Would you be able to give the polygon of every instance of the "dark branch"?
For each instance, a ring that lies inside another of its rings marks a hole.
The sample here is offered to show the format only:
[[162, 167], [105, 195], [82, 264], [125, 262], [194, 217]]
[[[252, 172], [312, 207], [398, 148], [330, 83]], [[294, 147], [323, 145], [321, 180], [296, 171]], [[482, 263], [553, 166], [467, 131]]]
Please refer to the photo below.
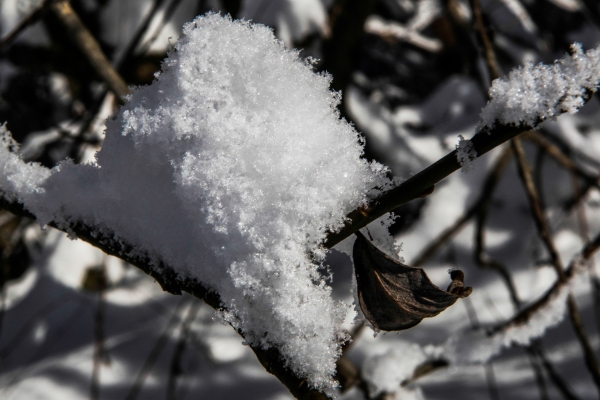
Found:
[[[116, 256], [137, 267], [155, 279], [166, 292], [179, 295], [184, 291], [204, 301], [213, 308], [218, 310], [223, 308], [220, 295], [209, 289], [197, 280], [193, 279], [178, 280], [176, 271], [164, 262], [159, 261], [158, 266], [148, 254], [144, 254], [138, 250], [134, 251], [134, 246], [122, 240], [116, 233], [105, 230], [99, 231], [81, 221], [72, 222], [69, 226], [59, 226], [55, 223], [47, 224], [60, 230], [73, 234], [110, 255]], [[279, 379], [297, 399], [306, 400], [324, 400], [328, 398], [324, 393], [310, 388], [307, 380], [299, 377], [285, 365], [284, 359], [276, 347], [266, 350], [258, 346], [250, 346], [265, 369]], [[24, 208], [22, 204], [8, 200], [2, 195], [0, 199], [0, 209], [8, 210], [14, 214], [35, 219], [35, 215]], [[243, 338], [243, 332], [238, 332]]]

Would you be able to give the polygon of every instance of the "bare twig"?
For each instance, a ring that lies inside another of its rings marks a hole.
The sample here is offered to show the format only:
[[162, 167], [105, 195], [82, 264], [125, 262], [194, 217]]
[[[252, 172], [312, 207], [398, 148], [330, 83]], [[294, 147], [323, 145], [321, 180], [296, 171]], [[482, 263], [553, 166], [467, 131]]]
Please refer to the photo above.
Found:
[[[600, 284], [599, 286], [600, 279], [597, 272], [594, 259], [592, 258], [589, 263], [590, 279], [592, 295], [595, 301], [593, 303], [597, 331], [600, 333], [600, 302], [597, 300], [600, 299]], [[585, 207], [585, 203], [577, 205], [576, 209], [577, 219], [581, 240], [586, 243], [589, 239], [589, 225], [588, 225]], [[574, 172], [572, 175], [573, 189], [575, 196], [583, 198], [581, 195], [581, 185]]]
[[95, 270], [98, 271], [96, 279], [97, 281], [97, 301], [95, 317], [95, 342], [94, 355], [90, 393], [90, 400], [96, 400], [100, 398], [100, 373], [102, 364], [108, 361], [108, 359], [105, 347], [105, 337], [104, 330], [106, 306], [105, 299], [105, 292], [107, 287], [106, 268], [105, 262], [103, 262], [100, 267]]
[[128, 95], [130, 91], [125, 82], [111, 64], [104, 54], [98, 43], [91, 33], [85, 26], [68, 1], [67, 0], [53, 2], [49, 5], [49, 9], [52, 13], [60, 22], [79, 49], [85, 56], [95, 71], [122, 102], [124, 97]]
[[[532, 142], [539, 146], [558, 162], [561, 166], [575, 174], [582, 179], [588, 184], [600, 190], [599, 177], [595, 176], [584, 170], [557, 146], [537, 131], [533, 130], [523, 134], [523, 138]], [[580, 194], [578, 189], [577, 194]]]
[[531, 168], [528, 162], [523, 148], [520, 139], [516, 138], [512, 141], [513, 148], [518, 162], [519, 172], [524, 185], [529, 202], [530, 207], [539, 235], [549, 254], [551, 261], [560, 280], [565, 280], [564, 267], [557, 250], [552, 239], [549, 227], [547, 222], [539, 195], [534, 183], [532, 176]]
[[545, 354], [542, 346], [541, 341], [537, 340], [533, 345], [529, 347], [534, 354], [541, 363], [548, 375], [551, 381], [553, 382], [557, 389], [563, 396], [567, 400], [579, 400], [579, 399], [568, 384], [563, 378], [556, 370]]
[[151, 23], [158, 13], [165, 0], [154, 0], [152, 7], [142, 22], [138, 27], [127, 47], [122, 54], [120, 60], [116, 63], [117, 69], [121, 71], [129, 62], [133, 57], [142, 39], [146, 33]]
[[167, 325], [149, 354], [132, 387], [126, 396], [126, 400], [133, 400], [137, 398], [147, 376], [153, 367], [160, 354], [168, 342], [171, 332], [177, 324], [180, 319], [179, 317], [179, 313], [186, 300], [184, 297], [178, 303], [173, 312], [173, 314]]
[[173, 15], [177, 9], [180, 4], [182, 0], [172, 0], [163, 15], [159, 24], [155, 29], [152, 35], [145, 42], [141, 44], [139, 52], [142, 54], [146, 53], [150, 47], [158, 37], [160, 33]]
[[[519, 139], [513, 139], [513, 148], [518, 161], [519, 171], [526, 190], [532, 212], [538, 231], [540, 237], [550, 255], [551, 260], [558, 277], [559, 282], [564, 281], [567, 279], [562, 262], [552, 239], [548, 224], [543, 211], [540, 198], [531, 176], [530, 167]], [[577, 308], [574, 296], [570, 293], [567, 300], [569, 311], [569, 316], [583, 351], [586, 365], [596, 385], [600, 393], [600, 367], [597, 360], [590, 342], [584, 329], [579, 312]]]
[[427, 245], [414, 260], [411, 265], [417, 267], [422, 265], [437, 253], [444, 244], [461, 231], [468, 222], [476, 215], [481, 212], [482, 207], [489, 203], [492, 195], [511, 156], [512, 151], [510, 147], [506, 147], [498, 158], [485, 180], [481, 191], [479, 197], [459, 219], [451, 226], [445, 230]]
[[546, 291], [544, 295], [534, 302], [525, 307], [510, 319], [489, 329], [488, 332], [492, 334], [505, 330], [513, 326], [521, 325], [529, 320], [541, 309], [546, 305], [575, 277], [577, 269], [577, 262], [586, 262], [594, 253], [600, 249], [600, 233], [594, 239], [586, 244], [580, 253], [580, 257], [573, 260], [564, 272], [565, 281], [557, 280], [551, 288]]
[[[345, 225], [338, 232], [329, 232], [324, 245], [329, 249], [361, 228], [388, 212], [431, 191], [435, 184], [457, 170], [461, 167], [456, 157], [456, 149], [436, 162], [394, 188], [382, 193], [368, 205], [348, 213]], [[533, 127], [496, 125], [492, 128], [487, 128], [477, 132], [471, 140], [475, 151], [479, 157], [501, 144], [523, 132], [533, 128]]]
[[177, 343], [174, 350], [169, 371], [169, 376], [167, 384], [167, 400], [176, 400], [177, 379], [178, 379], [182, 372], [181, 363], [183, 355], [186, 349], [186, 344], [189, 339], [190, 333], [190, 327], [197, 315], [200, 308], [201, 302], [196, 301], [191, 304], [186, 317], [181, 323], [181, 329]]
[[11, 44], [25, 29], [39, 20], [49, 0], [43, 0], [24, 18], [23, 18], [15, 28], [0, 40], [0, 49]]
[[482, 10], [480, 0], [470, 0], [471, 5], [475, 18], [475, 23], [484, 48], [486, 63], [489, 69], [491, 79], [493, 80], [502, 76], [502, 72], [497, 60], [497, 58], [491, 41], [484, 23]]

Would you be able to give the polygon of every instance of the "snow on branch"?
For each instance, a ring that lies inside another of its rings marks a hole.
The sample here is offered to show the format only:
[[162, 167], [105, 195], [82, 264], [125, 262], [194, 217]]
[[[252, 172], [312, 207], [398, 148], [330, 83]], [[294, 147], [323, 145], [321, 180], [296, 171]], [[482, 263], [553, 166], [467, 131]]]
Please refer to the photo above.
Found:
[[[548, 119], [555, 118], [566, 112], [575, 113], [590, 97], [600, 83], [600, 47], [588, 51], [584, 54], [579, 45], [574, 44], [572, 56], [567, 56], [550, 66], [529, 64], [512, 71], [507, 78], [501, 78], [494, 81], [491, 90], [491, 99], [481, 112], [481, 120], [473, 137], [462, 146], [468, 146], [468, 155], [480, 157], [492, 149], [526, 131], [537, 128], [540, 123]], [[473, 161], [470, 156], [465, 157], [464, 149], [458, 149], [453, 151], [392, 189], [384, 192], [368, 204], [348, 214], [343, 228], [329, 232], [325, 243], [327, 247], [332, 247], [344, 239], [383, 215], [414, 199], [431, 194], [437, 183], [463, 166], [465, 160]]]
[[297, 52], [286, 50], [267, 27], [210, 14], [184, 26], [183, 35], [162, 65], [162, 72], [151, 86], [136, 88], [115, 119], [107, 121], [106, 139], [94, 165], [75, 165], [65, 162], [51, 172], [39, 166], [25, 164], [8, 148], [15, 146], [5, 131], [2, 136], [5, 146], [0, 149], [0, 189], [8, 200], [17, 200], [43, 224], [52, 224], [77, 236], [83, 226], [90, 228], [90, 238], [118, 237], [111, 246], [131, 259], [143, 258], [147, 271], [171, 292], [177, 292], [187, 282], [200, 282], [205, 291], [218, 294], [222, 318], [240, 332], [255, 351], [276, 351], [284, 366], [312, 387], [331, 393], [334, 387], [335, 363], [346, 335], [339, 328], [349, 306], [333, 301], [323, 268], [325, 232], [341, 228], [346, 215], [391, 185], [383, 166], [363, 160], [361, 138], [351, 125], [340, 119], [336, 108], [341, 96], [329, 90], [330, 76], [313, 72], [311, 66], [299, 59]]
[[566, 112], [573, 114], [584, 105], [589, 92], [595, 92], [600, 82], [600, 48], [589, 50], [584, 54], [580, 44], [573, 44], [571, 48], [572, 54], [565, 56], [551, 65], [540, 64], [536, 65], [529, 61], [523, 66], [511, 71], [509, 75], [494, 81], [490, 90], [490, 100], [482, 111], [481, 116], [480, 128], [486, 127], [490, 128], [496, 124], [511, 125], [520, 125], [533, 127], [542, 121], [554, 118]]

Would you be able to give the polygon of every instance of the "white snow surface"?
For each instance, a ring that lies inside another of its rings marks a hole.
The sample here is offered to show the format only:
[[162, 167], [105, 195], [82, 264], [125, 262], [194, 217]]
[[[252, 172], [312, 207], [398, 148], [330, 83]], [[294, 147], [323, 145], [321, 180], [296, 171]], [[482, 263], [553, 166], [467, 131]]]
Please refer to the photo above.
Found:
[[394, 344], [394, 348], [386, 352], [371, 356], [364, 361], [362, 375], [368, 384], [369, 390], [369, 395], [374, 398], [381, 393], [393, 393], [400, 389], [401, 383], [412, 376], [416, 368], [427, 360], [427, 356], [423, 350], [418, 344], [399, 341]]
[[275, 39], [271, 29], [211, 13], [184, 26], [183, 35], [162, 65], [162, 72], [151, 86], [136, 88], [115, 119], [107, 121], [106, 138], [95, 164], [77, 165], [65, 162], [51, 172], [37, 165], [26, 165], [8, 149], [11, 140], [4, 129], [4, 147], [0, 148], [0, 190], [24, 203], [45, 225], [52, 220], [59, 224], [82, 220], [106, 233], [113, 232], [158, 262], [162, 260], [177, 271], [180, 278], [194, 277], [219, 293], [227, 310], [221, 317], [243, 332], [247, 342], [266, 348], [277, 345], [289, 366], [318, 389], [333, 390], [335, 365], [344, 336], [339, 327], [349, 306], [334, 302], [321, 270], [324, 251], [320, 246], [328, 230], [340, 228], [347, 213], [369, 199], [380, 188], [390, 185], [383, 166], [360, 159], [363, 149], [358, 133], [336, 111], [339, 95], [329, 90], [330, 76], [314, 73], [309, 65]]
[[584, 53], [580, 44], [573, 44], [571, 48], [572, 54], [565, 56], [551, 65], [527, 63], [523, 66], [511, 71], [508, 76], [494, 80], [489, 92], [491, 101], [482, 109], [480, 128], [491, 127], [498, 122], [507, 125], [521, 125], [534, 126], [541, 121], [554, 118], [565, 112], [572, 114], [584, 105], [584, 97], [587, 91], [595, 92], [600, 82], [600, 47]]

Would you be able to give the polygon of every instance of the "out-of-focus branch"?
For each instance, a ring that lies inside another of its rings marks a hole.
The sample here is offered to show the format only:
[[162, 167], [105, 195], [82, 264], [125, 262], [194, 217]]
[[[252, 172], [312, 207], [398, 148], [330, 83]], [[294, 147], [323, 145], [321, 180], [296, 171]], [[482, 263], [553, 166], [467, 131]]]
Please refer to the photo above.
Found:
[[[600, 333], [600, 279], [596, 270], [597, 269], [593, 258], [589, 265], [591, 289], [594, 302], [594, 311], [597, 331]], [[587, 242], [589, 239], [589, 227], [585, 207], [585, 203], [576, 206], [576, 211], [579, 231], [582, 241]], [[581, 190], [580, 183], [575, 173], [572, 174], [573, 190], [576, 196], [581, 196]]]
[[496, 261], [492, 260], [486, 255], [485, 232], [485, 227], [491, 201], [491, 197], [501, 175], [511, 158], [512, 154], [511, 147], [507, 147], [504, 153], [498, 161], [495, 168], [483, 188], [481, 198], [481, 202], [477, 216], [476, 234], [475, 241], [475, 259], [479, 265], [483, 268], [495, 270], [502, 277], [509, 292], [514, 305], [518, 309], [520, 305], [515, 285], [508, 271], [504, 265]]
[[[557, 274], [559, 283], [567, 279], [562, 262], [552, 239], [548, 223], [547, 222], [541, 205], [542, 203], [532, 178], [530, 168], [523, 149], [519, 139], [513, 139], [513, 148], [518, 161], [519, 171], [525, 187], [530, 204], [531, 209], [538, 231], [540, 237], [550, 255], [551, 260]], [[586, 365], [596, 385], [600, 393], [600, 368], [593, 349], [585, 331], [582, 323], [580, 314], [577, 308], [574, 296], [570, 293], [567, 299], [570, 319], [583, 351]]]
[[145, 380], [155, 363], [163, 349], [167, 343], [172, 331], [180, 320], [178, 315], [183, 305], [185, 298], [182, 298], [174, 310], [170, 320], [149, 354], [144, 364], [126, 397], [126, 400], [134, 400], [138, 397]]
[[441, 41], [436, 38], [430, 38], [423, 35], [415, 29], [411, 29], [394, 22], [385, 21], [379, 17], [375, 16], [370, 16], [365, 23], [365, 32], [380, 36], [383, 39], [391, 42], [404, 41], [427, 51], [433, 52], [437, 52], [441, 51], [443, 46]]
[[332, 74], [334, 78], [332, 84], [332, 88], [339, 91], [344, 91], [351, 80], [353, 71], [356, 48], [364, 34], [364, 25], [367, 18], [370, 14], [377, 0], [337, 0], [332, 7], [330, 15], [329, 27], [330, 35], [323, 43], [323, 69]]
[[547, 222], [539, 195], [532, 176], [531, 167], [528, 162], [523, 148], [520, 139], [516, 138], [512, 142], [513, 148], [518, 162], [519, 172], [524, 185], [529, 202], [530, 207], [539, 235], [549, 254], [551, 261], [560, 280], [565, 280], [564, 267], [557, 250], [552, 239], [550, 230]]
[[0, 49], [11, 44], [25, 29], [39, 20], [47, 4], [51, 0], [42, 0], [26, 17], [21, 20], [17, 26], [0, 40]]
[[480, 0], [470, 0], [471, 5], [475, 18], [475, 22], [481, 41], [483, 45], [486, 62], [489, 69], [491, 79], [493, 80], [502, 76], [502, 72], [497, 60], [496, 54], [484, 23], [483, 14], [480, 2]]
[[420, 253], [410, 265], [417, 267], [422, 265], [427, 261], [448, 241], [453, 237], [476, 215], [481, 212], [482, 207], [488, 204], [507, 164], [510, 159], [512, 150], [508, 146], [498, 158], [485, 180], [481, 191], [479, 197], [459, 219], [451, 226], [445, 230], [427, 245]]
[[596, 251], [600, 250], [600, 233], [594, 239], [586, 244], [580, 253], [580, 256], [572, 261], [569, 266], [564, 272], [564, 281], [557, 280], [551, 288], [546, 291], [544, 295], [534, 302], [524, 308], [510, 319], [487, 330], [491, 335], [508, 329], [514, 326], [521, 325], [528, 321], [553, 299], [557, 296], [560, 291], [571, 281], [577, 273], [577, 264], [581, 262], [586, 262]]
[[169, 371], [169, 376], [167, 384], [167, 400], [176, 400], [177, 398], [176, 394], [177, 390], [177, 381], [182, 372], [181, 362], [187, 346], [186, 347], [187, 342], [190, 338], [190, 332], [191, 326], [197, 316], [201, 303], [195, 300], [190, 306], [187, 315], [184, 320], [180, 322], [180, 326], [181, 326], [178, 340], [174, 350]]
[[68, 1], [63, 0], [53, 2], [49, 5], [49, 9], [62, 25], [78, 48], [83, 53], [94, 70], [122, 102], [124, 97], [128, 95], [130, 91], [125, 82], [119, 74], [113, 67], [103, 52], [95, 38], [85, 26]]
[[127, 63], [131, 61], [136, 50], [139, 46], [142, 38], [146, 35], [148, 29], [152, 21], [158, 13], [165, 0], [154, 0], [152, 7], [148, 12], [145, 17], [141, 24], [137, 28], [135, 33], [129, 43], [127, 47], [122, 54], [121, 58], [116, 64], [118, 69], [122, 71], [123, 68]]
[[585, 183], [600, 190], [599, 177], [595, 176], [584, 170], [558, 147], [540, 133], [538, 131], [532, 130], [524, 134], [523, 138], [539, 146], [558, 162], [562, 167], [572, 172], [585, 181]]

